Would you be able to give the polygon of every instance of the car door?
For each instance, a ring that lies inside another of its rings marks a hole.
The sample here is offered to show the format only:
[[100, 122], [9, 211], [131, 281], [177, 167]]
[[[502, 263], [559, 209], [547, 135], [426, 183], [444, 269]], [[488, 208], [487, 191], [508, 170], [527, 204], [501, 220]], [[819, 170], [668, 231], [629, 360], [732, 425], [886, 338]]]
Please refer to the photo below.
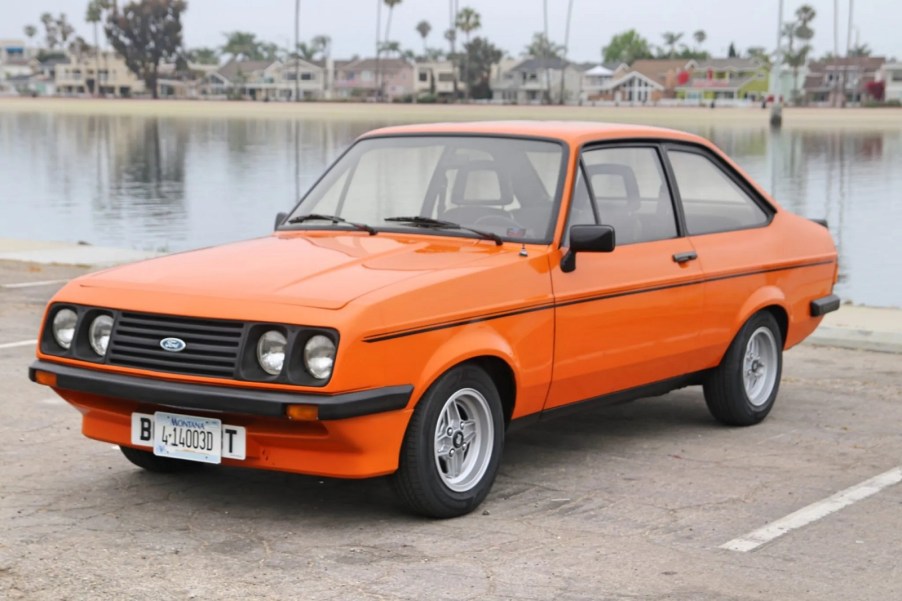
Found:
[[713, 152], [695, 146], [671, 144], [666, 147], [666, 158], [673, 176], [678, 203], [684, 215], [687, 234], [698, 254], [698, 262], [706, 277], [705, 290], [706, 300], [705, 319], [700, 329], [701, 344], [706, 363], [710, 366], [716, 365], [742, 324], [736, 321], [743, 307], [757, 291], [785, 274], [781, 272], [769, 273], [769, 269], [781, 260], [785, 243], [769, 225], [773, 211], [736, 172]]
[[[578, 253], [574, 271], [564, 272], [559, 264], [553, 264], [551, 273], [555, 299], [555, 341], [552, 383], [546, 405], [547, 409], [669, 379], [693, 370], [698, 364], [698, 325], [704, 304], [701, 272], [691, 242], [681, 235], [674, 204], [666, 178], [659, 146], [638, 144], [595, 147], [582, 152], [567, 225], [598, 223], [614, 226], [616, 247], [611, 253]], [[562, 251], [570, 243], [565, 236]]]

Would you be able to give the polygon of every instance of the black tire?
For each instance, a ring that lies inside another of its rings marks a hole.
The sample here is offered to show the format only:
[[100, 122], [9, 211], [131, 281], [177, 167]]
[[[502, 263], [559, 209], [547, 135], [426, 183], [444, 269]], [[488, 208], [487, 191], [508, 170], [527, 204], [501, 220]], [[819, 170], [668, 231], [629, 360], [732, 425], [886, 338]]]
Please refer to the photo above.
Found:
[[[503, 449], [505, 426], [500, 397], [493, 381], [481, 368], [471, 365], [461, 365], [447, 372], [429, 388], [417, 405], [406, 433], [400, 457], [399, 469], [393, 477], [393, 485], [399, 497], [412, 512], [434, 518], [450, 518], [464, 515], [474, 510], [487, 496], [495, 479]], [[448, 420], [455, 412], [459, 418], [456, 425]], [[445, 440], [438, 442], [440, 424]]]
[[155, 455], [150, 451], [146, 451], [124, 446], [120, 446], [121, 453], [133, 464], [148, 471], [158, 473], [176, 473], [196, 470], [203, 466], [201, 463], [191, 461], [168, 458]]
[[[719, 421], [730, 426], [749, 426], [761, 422], [771, 410], [778, 394], [782, 371], [782, 355], [783, 341], [781, 331], [775, 317], [769, 311], [762, 311], [752, 316], [743, 326], [732, 342], [720, 364], [709, 376], [704, 384], [704, 395], [709, 411]], [[749, 341], [756, 339], [758, 352], [753, 351]], [[761, 373], [761, 385], [753, 373]], [[752, 384], [744, 378], [748, 371]]]

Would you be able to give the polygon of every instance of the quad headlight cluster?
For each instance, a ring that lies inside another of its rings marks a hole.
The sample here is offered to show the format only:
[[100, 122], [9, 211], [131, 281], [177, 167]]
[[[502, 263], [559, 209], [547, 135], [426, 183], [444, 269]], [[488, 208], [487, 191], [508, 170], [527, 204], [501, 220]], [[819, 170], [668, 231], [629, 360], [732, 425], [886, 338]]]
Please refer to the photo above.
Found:
[[[257, 364], [262, 371], [271, 376], [279, 376], [292, 370], [293, 365], [286, 365], [287, 362], [302, 363], [305, 373], [317, 381], [324, 381], [330, 378], [333, 370], [336, 352], [336, 345], [332, 338], [323, 334], [314, 334], [304, 339], [303, 332], [291, 337], [291, 341], [281, 330], [271, 329], [260, 334], [255, 345]], [[299, 348], [292, 352], [291, 345]]]
[[[114, 320], [111, 314], [94, 312], [96, 314], [88, 316], [90, 320], [87, 337], [88, 344], [98, 358], [105, 356], [109, 345]], [[65, 350], [70, 350], [75, 339], [79, 318], [78, 314], [71, 308], [63, 308], [56, 312], [52, 320], [51, 327], [53, 338], [60, 347]]]
[[[48, 354], [94, 362], [182, 373], [210, 374], [204, 363], [209, 356], [212, 365], [220, 370], [229, 351], [234, 362], [231, 374], [219, 376], [249, 381], [279, 382], [307, 386], [325, 386], [333, 375], [339, 334], [332, 329], [267, 323], [225, 322], [223, 327], [241, 335], [241, 344], [218, 348], [210, 348], [215, 344], [196, 332], [212, 326], [202, 325], [200, 330], [191, 328], [190, 318], [131, 314], [124, 318], [119, 311], [68, 304], [51, 307], [47, 325], [42, 333], [41, 350]], [[114, 328], [126, 328], [126, 337], [117, 341], [111, 353]], [[174, 338], [182, 347], [174, 350], [162, 344]], [[150, 324], [145, 332], [141, 323]], [[198, 320], [210, 325], [210, 320]]]

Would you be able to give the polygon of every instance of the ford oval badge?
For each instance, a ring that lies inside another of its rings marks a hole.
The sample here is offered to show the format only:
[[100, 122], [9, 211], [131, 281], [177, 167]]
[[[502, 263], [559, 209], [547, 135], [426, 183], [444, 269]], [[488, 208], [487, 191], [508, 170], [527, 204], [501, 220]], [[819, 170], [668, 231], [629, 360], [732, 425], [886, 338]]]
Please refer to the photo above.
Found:
[[186, 343], [181, 339], [172, 337], [168, 337], [160, 341], [160, 345], [163, 350], [170, 352], [180, 352], [186, 348]]

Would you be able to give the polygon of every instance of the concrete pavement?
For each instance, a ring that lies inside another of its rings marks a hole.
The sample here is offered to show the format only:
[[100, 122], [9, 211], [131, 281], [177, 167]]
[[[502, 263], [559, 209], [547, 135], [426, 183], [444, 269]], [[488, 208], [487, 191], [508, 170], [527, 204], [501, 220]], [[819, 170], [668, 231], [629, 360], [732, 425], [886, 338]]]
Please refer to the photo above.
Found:
[[[806, 344], [895, 353], [902, 353], [902, 309], [876, 308], [844, 304], [839, 311], [827, 315], [815, 333], [806, 340]], [[163, 254], [155, 252], [67, 243], [35, 241], [0, 238], [0, 260], [19, 261], [42, 265], [77, 266], [96, 268], [146, 259]]]

